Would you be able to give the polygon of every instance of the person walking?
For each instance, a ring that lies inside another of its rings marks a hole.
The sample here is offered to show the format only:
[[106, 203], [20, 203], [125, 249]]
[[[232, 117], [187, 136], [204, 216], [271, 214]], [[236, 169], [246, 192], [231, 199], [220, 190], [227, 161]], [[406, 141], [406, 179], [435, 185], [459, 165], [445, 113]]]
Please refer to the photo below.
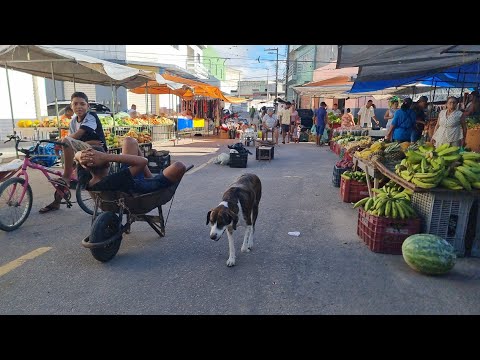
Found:
[[287, 137], [287, 143], [291, 142], [290, 141], [291, 134], [290, 133], [290, 123], [292, 114], [291, 105], [291, 104], [288, 100], [285, 104], [284, 108], [279, 110], [278, 116], [280, 124], [281, 124], [282, 136], [282, 144], [285, 144], [285, 140]]
[[[375, 107], [372, 100], [368, 100], [366, 104], [360, 108], [360, 109], [358, 113], [358, 124], [365, 127], [369, 126], [369, 125], [373, 127], [378, 127], [380, 124], [379, 120], [376, 118], [375, 113]], [[376, 126], [373, 126], [375, 122]]]
[[328, 119], [327, 114], [327, 105], [323, 100], [320, 104], [320, 106], [317, 110], [315, 115], [316, 121], [316, 145], [319, 146], [324, 145], [321, 141]]

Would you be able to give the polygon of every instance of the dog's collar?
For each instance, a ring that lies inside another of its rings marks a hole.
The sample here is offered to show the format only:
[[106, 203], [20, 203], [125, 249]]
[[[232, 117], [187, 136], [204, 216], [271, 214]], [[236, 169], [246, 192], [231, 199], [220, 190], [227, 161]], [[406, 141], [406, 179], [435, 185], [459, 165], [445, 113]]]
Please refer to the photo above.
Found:
[[222, 201], [218, 206], [222, 205], [227, 208], [228, 208], [228, 202], [226, 201]]

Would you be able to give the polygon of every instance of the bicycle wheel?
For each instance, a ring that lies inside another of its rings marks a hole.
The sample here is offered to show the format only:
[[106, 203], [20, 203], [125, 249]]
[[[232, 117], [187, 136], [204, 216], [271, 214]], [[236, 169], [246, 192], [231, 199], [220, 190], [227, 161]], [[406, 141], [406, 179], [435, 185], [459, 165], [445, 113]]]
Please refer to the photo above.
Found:
[[30, 185], [28, 185], [23, 199], [21, 203], [19, 203], [20, 198], [24, 189], [25, 179], [16, 177], [15, 178], [11, 178], [0, 184], [0, 229], [10, 232], [20, 227], [28, 217], [31, 210], [33, 197]]
[[[92, 225], [90, 235], [90, 243], [96, 243], [104, 241], [116, 234], [119, 230], [121, 220], [115, 213], [107, 211], [98, 215]], [[95, 248], [89, 249], [96, 260], [103, 262], [107, 262], [115, 256], [119, 249], [121, 244], [122, 236], [120, 238], [104, 248]]]
[[94, 207], [95, 203], [94, 199], [91, 195], [85, 188], [85, 186], [78, 183], [76, 187], [76, 197], [78, 205], [80, 206], [82, 210], [86, 212], [87, 214], [92, 215], [94, 211]]

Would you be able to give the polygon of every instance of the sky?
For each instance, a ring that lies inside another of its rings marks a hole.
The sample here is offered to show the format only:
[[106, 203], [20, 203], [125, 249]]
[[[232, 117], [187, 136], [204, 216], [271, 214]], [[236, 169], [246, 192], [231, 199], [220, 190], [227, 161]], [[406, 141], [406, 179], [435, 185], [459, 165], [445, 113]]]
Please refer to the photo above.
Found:
[[264, 51], [267, 49], [278, 48], [279, 59], [278, 80], [284, 78], [285, 71], [286, 49], [287, 45], [207, 45], [213, 48], [219, 53], [221, 57], [227, 58], [225, 65], [242, 71], [242, 80], [267, 80], [267, 74], [269, 82], [275, 82], [276, 51]]

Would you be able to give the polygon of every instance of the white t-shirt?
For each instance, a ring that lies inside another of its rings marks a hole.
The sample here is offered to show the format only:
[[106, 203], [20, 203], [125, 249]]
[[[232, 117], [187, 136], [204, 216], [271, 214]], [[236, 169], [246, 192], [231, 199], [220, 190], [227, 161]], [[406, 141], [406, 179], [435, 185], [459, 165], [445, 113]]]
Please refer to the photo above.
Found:
[[276, 114], [272, 114], [272, 116], [270, 116], [267, 114], [265, 114], [262, 120], [262, 124], [266, 126], [266, 127], [270, 129], [274, 127], [276, 123], [277, 119], [275, 115]]
[[360, 124], [361, 125], [365, 124], [366, 122], [368, 126], [370, 124], [373, 117], [374, 115], [375, 117], [375, 112], [373, 106], [370, 106], [370, 108], [367, 108], [365, 104], [364, 106], [361, 107], [358, 113], [358, 115], [361, 115]]

